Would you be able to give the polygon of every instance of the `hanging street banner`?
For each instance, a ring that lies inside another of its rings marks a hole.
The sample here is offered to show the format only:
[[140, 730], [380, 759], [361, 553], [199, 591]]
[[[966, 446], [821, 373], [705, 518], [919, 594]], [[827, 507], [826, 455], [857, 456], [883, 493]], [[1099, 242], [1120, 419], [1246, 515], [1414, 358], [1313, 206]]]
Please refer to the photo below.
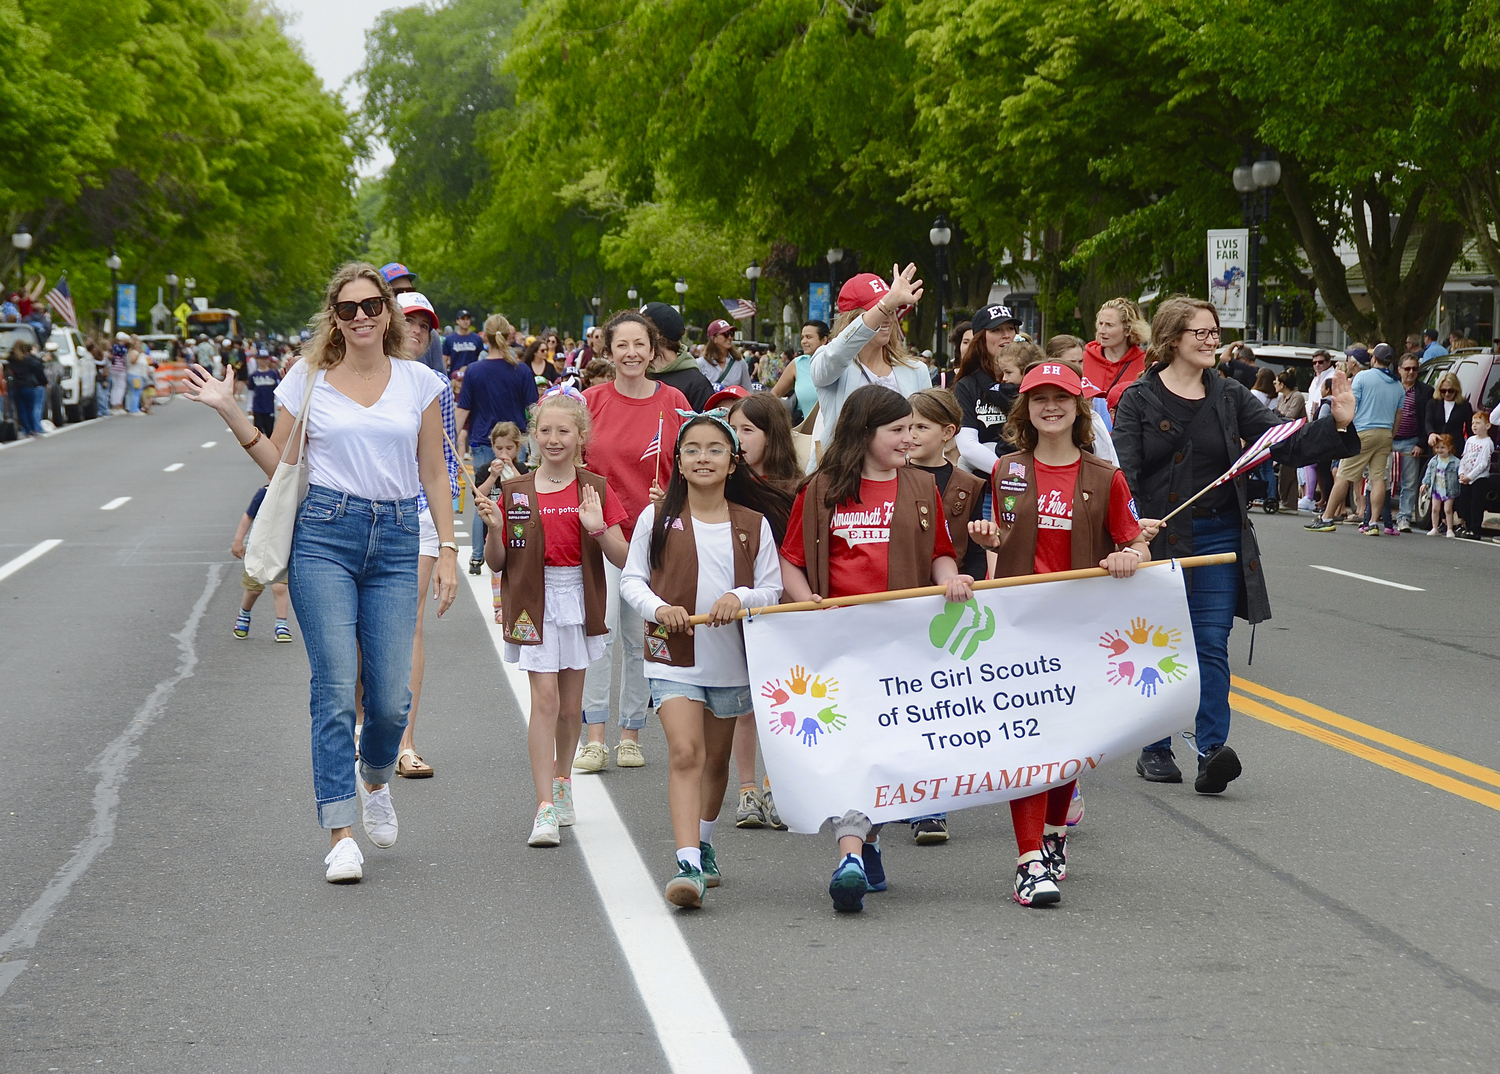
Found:
[[830, 292], [832, 286], [828, 283], [811, 283], [809, 287], [808, 306], [808, 320], [820, 320], [828, 324], [832, 324]]
[[794, 832], [816, 833], [825, 820], [855, 809], [878, 823], [1022, 798], [1061, 784], [1192, 724], [1199, 702], [1199, 676], [1182, 570], [1176, 563], [1140, 570], [1130, 579], [1090, 578], [980, 591], [966, 604], [949, 604], [936, 595], [857, 606], [759, 616], [745, 620], [744, 631], [759, 737], [779, 813]]
[[115, 326], [117, 330], [126, 325], [133, 327], [137, 326], [137, 284], [118, 284], [116, 295], [117, 314], [119, 323]]
[[1247, 322], [1247, 272], [1249, 245], [1249, 229], [1207, 230], [1208, 291], [1210, 300], [1217, 309], [1221, 326], [1244, 329]]

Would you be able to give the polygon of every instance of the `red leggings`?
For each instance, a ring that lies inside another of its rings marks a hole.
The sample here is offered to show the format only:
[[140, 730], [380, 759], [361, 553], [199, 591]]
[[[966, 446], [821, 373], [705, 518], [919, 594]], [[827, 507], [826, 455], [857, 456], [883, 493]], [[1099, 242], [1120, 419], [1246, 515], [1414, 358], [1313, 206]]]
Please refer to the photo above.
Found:
[[1044, 825], [1061, 826], [1065, 824], [1076, 781], [1024, 798], [1010, 801], [1014, 829], [1019, 855], [1033, 851], [1041, 852]]

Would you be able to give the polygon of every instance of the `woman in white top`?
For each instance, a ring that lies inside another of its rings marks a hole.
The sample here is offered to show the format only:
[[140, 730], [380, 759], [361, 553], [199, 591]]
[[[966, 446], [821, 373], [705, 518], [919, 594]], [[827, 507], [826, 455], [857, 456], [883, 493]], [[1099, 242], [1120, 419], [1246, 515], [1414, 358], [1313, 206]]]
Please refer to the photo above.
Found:
[[[858, 388], [871, 383], [884, 385], [906, 397], [931, 386], [931, 370], [909, 354], [897, 324], [900, 311], [922, 299], [922, 281], [915, 280], [916, 266], [910, 263], [903, 271], [893, 264], [893, 276], [889, 286], [876, 274], [864, 273], [852, 277], [840, 290], [837, 306], [840, 315], [833, 326], [833, 338], [812, 356], [811, 375], [818, 392], [819, 410], [818, 429], [828, 435], [814, 434], [819, 441], [830, 440], [846, 397]], [[816, 470], [817, 452], [810, 457], [808, 471]]]
[[[364, 828], [376, 847], [395, 843], [398, 823], [388, 791], [411, 701], [409, 682], [418, 597], [418, 492], [424, 490], [441, 545], [435, 570], [440, 616], [451, 605], [457, 589], [457, 559], [439, 396], [442, 385], [424, 365], [409, 361], [406, 326], [389, 285], [373, 265], [352, 261], [332, 278], [301, 362], [288, 371], [275, 395], [280, 406], [272, 435], [264, 438], [235, 401], [232, 370], [218, 380], [196, 365], [188, 370], [188, 397], [213, 407], [262, 471], [273, 476], [306, 402], [309, 492], [299, 508], [292, 543], [288, 582], [311, 664], [311, 720], [314, 787], [320, 825], [331, 831], [332, 849], [325, 860], [329, 882], [352, 882], [361, 879], [363, 858], [351, 830], [362, 806]], [[355, 778], [355, 677], [363, 681], [365, 720]], [[309, 403], [306, 376], [314, 377]]]

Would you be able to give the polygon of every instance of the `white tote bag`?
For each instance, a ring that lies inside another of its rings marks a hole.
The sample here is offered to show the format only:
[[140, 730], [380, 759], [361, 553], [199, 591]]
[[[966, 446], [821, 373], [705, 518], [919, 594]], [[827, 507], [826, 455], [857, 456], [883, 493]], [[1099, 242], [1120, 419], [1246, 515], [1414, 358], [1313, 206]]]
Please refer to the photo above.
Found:
[[[299, 414], [280, 461], [267, 489], [253, 527], [244, 559], [245, 573], [254, 581], [263, 585], [284, 582], [287, 578], [293, 534], [300, 505], [306, 495], [309, 486], [306, 452], [307, 419], [313, 388], [324, 373], [320, 370], [307, 379], [307, 385]], [[291, 463], [287, 460], [295, 445], [298, 462]]]

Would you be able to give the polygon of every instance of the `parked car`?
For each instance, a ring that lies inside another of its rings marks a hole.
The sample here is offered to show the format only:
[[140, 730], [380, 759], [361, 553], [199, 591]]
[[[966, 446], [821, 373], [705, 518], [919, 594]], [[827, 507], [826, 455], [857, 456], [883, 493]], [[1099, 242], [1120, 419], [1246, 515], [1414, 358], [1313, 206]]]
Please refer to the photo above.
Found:
[[59, 368], [57, 391], [59, 406], [67, 421], [75, 423], [96, 417], [95, 365], [92, 357], [85, 349], [83, 336], [75, 329], [64, 325], [54, 328], [45, 347], [49, 363], [55, 360]]
[[1458, 377], [1464, 398], [1468, 400], [1473, 408], [1491, 411], [1500, 403], [1500, 356], [1480, 348], [1468, 348], [1428, 360], [1421, 367], [1419, 374], [1421, 380], [1436, 388], [1438, 379], [1447, 372], [1454, 372]]
[[153, 365], [173, 360], [178, 337], [168, 334], [151, 334], [138, 337], [148, 350], [148, 358]]
[[[1312, 364], [1313, 356], [1319, 351], [1328, 349], [1303, 345], [1269, 342], [1250, 341], [1248, 345], [1255, 356], [1257, 366], [1271, 369], [1275, 374], [1289, 368], [1296, 372], [1298, 390], [1306, 391], [1312, 382], [1313, 374]], [[1216, 360], [1222, 361], [1229, 344], [1216, 351]], [[1327, 351], [1334, 354], [1337, 358], [1337, 351]]]

